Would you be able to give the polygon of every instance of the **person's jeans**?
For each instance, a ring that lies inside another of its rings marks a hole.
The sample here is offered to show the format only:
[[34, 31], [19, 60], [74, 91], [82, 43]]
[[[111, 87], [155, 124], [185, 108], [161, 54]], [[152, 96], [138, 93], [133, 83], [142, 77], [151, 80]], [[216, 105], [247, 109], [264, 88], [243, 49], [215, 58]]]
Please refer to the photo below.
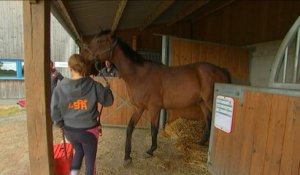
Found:
[[85, 174], [88, 175], [94, 175], [96, 170], [95, 163], [97, 150], [98, 138], [99, 133], [97, 136], [98, 127], [95, 127], [95, 128], [87, 130], [80, 130], [76, 131], [72, 130], [72, 131], [65, 129], [65, 134], [66, 138], [70, 141], [75, 151], [75, 153], [73, 157], [71, 168], [71, 170], [79, 170], [81, 167], [82, 162], [84, 155], [85, 157], [85, 161], [86, 169]]

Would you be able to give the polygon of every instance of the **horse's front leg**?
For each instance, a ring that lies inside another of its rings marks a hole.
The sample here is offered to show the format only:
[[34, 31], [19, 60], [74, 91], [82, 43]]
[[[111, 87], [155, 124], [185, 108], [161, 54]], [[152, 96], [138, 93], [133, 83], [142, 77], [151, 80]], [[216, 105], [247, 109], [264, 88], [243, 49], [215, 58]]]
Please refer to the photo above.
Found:
[[152, 116], [151, 123], [151, 129], [152, 143], [151, 147], [145, 152], [145, 156], [147, 157], [151, 157], [153, 156], [153, 152], [157, 149], [157, 136], [159, 128], [159, 115], [160, 109], [155, 109], [155, 111], [154, 109], [152, 113], [151, 111]]
[[133, 131], [141, 116], [144, 110], [145, 109], [136, 109], [134, 113], [132, 115], [127, 127], [126, 138], [125, 149], [124, 166], [129, 166], [127, 165], [131, 164], [132, 160], [131, 155], [130, 157], [131, 151], [131, 143], [132, 135]]

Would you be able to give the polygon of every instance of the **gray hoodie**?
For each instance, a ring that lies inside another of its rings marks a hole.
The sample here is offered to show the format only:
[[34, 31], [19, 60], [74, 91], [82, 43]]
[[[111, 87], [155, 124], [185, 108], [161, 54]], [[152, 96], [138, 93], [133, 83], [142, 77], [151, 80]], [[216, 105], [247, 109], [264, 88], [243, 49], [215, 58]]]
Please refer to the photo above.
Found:
[[97, 120], [99, 114], [97, 105], [98, 101], [102, 106], [109, 106], [113, 104], [114, 99], [111, 91], [109, 88], [105, 88], [102, 84], [98, 83], [89, 77], [86, 77], [75, 80], [65, 78], [61, 82], [54, 90], [52, 95], [51, 104], [51, 116], [53, 123], [61, 127], [64, 126], [71, 128], [78, 129], [86, 129], [94, 127], [100, 124]]

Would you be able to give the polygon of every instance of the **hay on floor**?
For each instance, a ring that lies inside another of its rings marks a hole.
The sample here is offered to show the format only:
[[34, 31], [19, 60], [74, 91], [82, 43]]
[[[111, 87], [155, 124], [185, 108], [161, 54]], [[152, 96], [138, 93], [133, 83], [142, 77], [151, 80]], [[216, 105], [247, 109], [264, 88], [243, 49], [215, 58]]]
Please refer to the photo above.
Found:
[[167, 124], [164, 130], [165, 135], [171, 138], [171, 139], [175, 140], [176, 148], [181, 151], [186, 155], [185, 158], [185, 163], [192, 167], [196, 167], [201, 169], [201, 174], [207, 175], [211, 173], [208, 172], [207, 162], [208, 152], [208, 146], [202, 146], [196, 143], [200, 140], [200, 139], [203, 133], [203, 132], [205, 125], [205, 121], [201, 120], [193, 120], [181, 118], [178, 118], [178, 119], [171, 123]]

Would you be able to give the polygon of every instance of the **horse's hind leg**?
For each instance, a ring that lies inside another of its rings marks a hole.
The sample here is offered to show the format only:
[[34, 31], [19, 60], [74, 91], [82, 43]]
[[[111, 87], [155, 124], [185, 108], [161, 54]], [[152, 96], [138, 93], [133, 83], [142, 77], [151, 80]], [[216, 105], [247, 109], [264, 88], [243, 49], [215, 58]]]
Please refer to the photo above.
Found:
[[202, 136], [202, 137], [198, 143], [202, 145], [203, 145], [208, 141], [210, 136], [211, 120], [211, 116], [212, 114], [210, 110], [206, 107], [204, 103], [203, 102], [200, 106], [202, 111], [204, 115], [205, 123], [205, 127], [204, 132]]
[[125, 148], [125, 149], [124, 166], [128, 166], [132, 161], [132, 159], [130, 155], [131, 153], [131, 143], [132, 135], [133, 131], [141, 116], [144, 110], [145, 109], [137, 109], [132, 115], [127, 127], [126, 141]]
[[153, 116], [153, 118], [151, 120], [151, 129], [152, 143], [151, 147], [146, 151], [145, 155], [146, 157], [150, 157], [153, 156], [153, 152], [157, 149], [157, 136], [159, 127], [158, 122], [159, 124], [159, 115], [160, 109], [156, 109], [155, 112], [151, 112], [151, 113]]

